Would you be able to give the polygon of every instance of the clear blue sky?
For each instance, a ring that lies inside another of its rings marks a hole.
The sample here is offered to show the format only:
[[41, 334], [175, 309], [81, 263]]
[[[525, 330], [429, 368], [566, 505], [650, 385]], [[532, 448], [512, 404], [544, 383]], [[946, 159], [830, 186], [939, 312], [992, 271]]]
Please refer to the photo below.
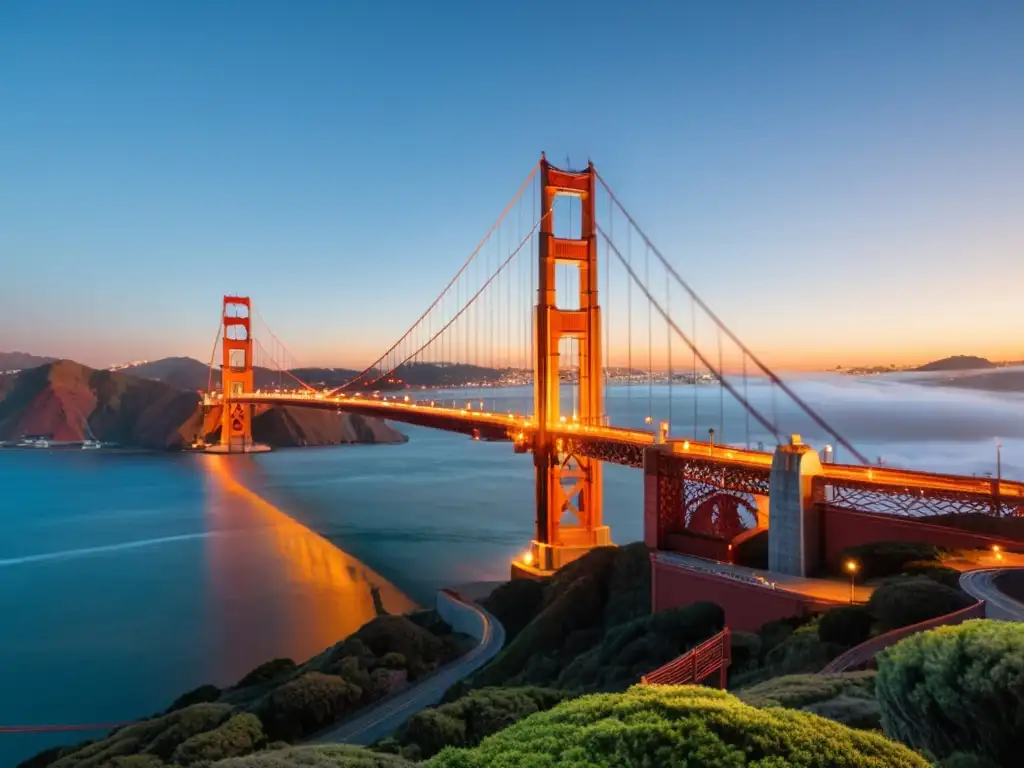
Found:
[[249, 293], [280, 336], [307, 363], [353, 363], [352, 338], [383, 348], [425, 307], [481, 236], [540, 154], [581, 163], [590, 158], [714, 308], [769, 359], [787, 362], [803, 357], [850, 363], [961, 352], [1024, 356], [1024, 2], [515, 2], [175, 2], [152, 0], [65, 2], [6, 0], [0, 4], [0, 348], [74, 357], [93, 365], [174, 354], [209, 355], [222, 292]]

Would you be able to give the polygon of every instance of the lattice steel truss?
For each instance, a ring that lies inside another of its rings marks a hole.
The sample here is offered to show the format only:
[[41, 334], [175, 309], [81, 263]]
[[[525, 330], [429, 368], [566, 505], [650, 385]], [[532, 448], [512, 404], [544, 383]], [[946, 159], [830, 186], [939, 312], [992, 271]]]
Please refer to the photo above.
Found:
[[561, 438], [563, 449], [569, 453], [605, 462], [636, 468], [643, 468], [644, 446], [623, 441], [618, 441], [581, 435]]
[[915, 518], [936, 517], [945, 517], [953, 515], [986, 515], [996, 517], [1024, 517], [1024, 497], [999, 496], [995, 492], [991, 494], [934, 488], [908, 487], [850, 480], [819, 477], [813, 483], [814, 500], [835, 507], [857, 511], [886, 514]]

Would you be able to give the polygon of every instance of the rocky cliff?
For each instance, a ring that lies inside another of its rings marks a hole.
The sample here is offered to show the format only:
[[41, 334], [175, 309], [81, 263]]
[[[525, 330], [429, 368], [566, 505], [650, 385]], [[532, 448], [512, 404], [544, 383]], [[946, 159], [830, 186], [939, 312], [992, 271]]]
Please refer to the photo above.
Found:
[[[216, 438], [219, 413], [203, 414], [197, 394], [172, 385], [124, 373], [92, 369], [72, 361], [60, 360], [11, 375], [0, 376], [0, 440], [16, 440], [25, 435], [45, 435], [56, 441], [80, 441], [92, 438], [121, 445], [155, 449], [177, 449], [187, 446], [206, 428], [208, 440]], [[254, 439], [276, 447], [357, 443], [404, 442], [406, 436], [379, 420], [327, 411], [310, 411], [294, 408], [272, 408], [259, 411], [253, 423]]]

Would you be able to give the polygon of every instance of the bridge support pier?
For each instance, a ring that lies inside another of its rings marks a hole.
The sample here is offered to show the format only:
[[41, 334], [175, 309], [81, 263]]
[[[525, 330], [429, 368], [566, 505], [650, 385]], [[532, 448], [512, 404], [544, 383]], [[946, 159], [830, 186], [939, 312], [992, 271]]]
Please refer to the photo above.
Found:
[[770, 478], [769, 517], [769, 571], [796, 576], [812, 575], [820, 568], [821, 512], [814, 503], [812, 487], [814, 478], [823, 474], [819, 456], [811, 447], [803, 444], [798, 435], [793, 435], [790, 444], [779, 446], [774, 454]]
[[254, 376], [253, 367], [253, 349], [251, 329], [251, 302], [248, 297], [224, 296], [222, 316], [222, 367], [221, 371], [223, 404], [220, 442], [215, 451], [221, 453], [252, 452], [254, 448], [252, 437], [252, 405], [231, 402], [231, 397], [253, 391]]

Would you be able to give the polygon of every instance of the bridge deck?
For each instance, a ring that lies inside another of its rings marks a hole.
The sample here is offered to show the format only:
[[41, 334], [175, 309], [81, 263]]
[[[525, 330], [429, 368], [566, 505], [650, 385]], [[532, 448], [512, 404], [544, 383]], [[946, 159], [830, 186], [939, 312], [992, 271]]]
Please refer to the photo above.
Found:
[[[242, 393], [231, 401], [257, 405], [278, 405], [337, 410], [405, 423], [467, 434], [479, 433], [482, 438], [528, 441], [537, 428], [529, 415], [437, 406], [421, 400], [398, 401], [361, 396], [333, 396], [311, 393]], [[826, 482], [869, 487], [940, 492], [978, 496], [1024, 499], [1024, 483], [1013, 481], [857, 465], [825, 464], [822, 471]], [[641, 467], [642, 449], [657, 442], [655, 434], [647, 431], [600, 425], [586, 425], [566, 420], [549, 426], [548, 432], [569, 441], [603, 444], [604, 449], [590, 454], [607, 461]], [[668, 442], [676, 454], [712, 461], [717, 464], [770, 470], [773, 454], [699, 442], [673, 439]], [[220, 399], [207, 399], [206, 404], [220, 404]]]

